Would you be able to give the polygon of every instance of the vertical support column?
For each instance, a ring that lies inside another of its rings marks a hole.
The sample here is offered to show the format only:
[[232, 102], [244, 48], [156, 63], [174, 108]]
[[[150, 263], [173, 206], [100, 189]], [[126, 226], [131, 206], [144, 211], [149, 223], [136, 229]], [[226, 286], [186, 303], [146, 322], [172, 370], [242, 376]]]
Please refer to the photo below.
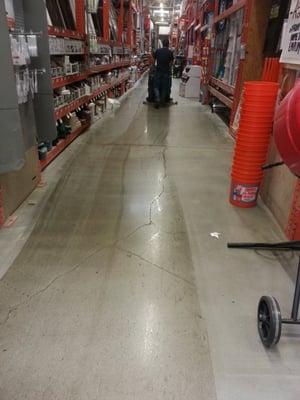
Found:
[[124, 0], [120, 0], [120, 7], [118, 19], [118, 44], [121, 45], [122, 43], [123, 28], [124, 24]]
[[76, 28], [80, 33], [85, 34], [85, 0], [76, 0]]
[[289, 240], [299, 240], [300, 238], [300, 179], [298, 179], [296, 184], [293, 198], [287, 225], [285, 232]]
[[103, 0], [103, 38], [105, 41], [109, 41], [110, 39], [109, 20], [109, 14], [110, 4], [110, 0]]
[[133, 25], [132, 16], [133, 18], [132, 7], [131, 0], [129, 1], [128, 18], [127, 26], [126, 43], [129, 47], [130, 45], [130, 49], [132, 46], [132, 23]]
[[1, 186], [0, 187], [0, 229], [3, 224], [4, 224], [5, 220], [4, 206], [3, 201], [3, 190]]

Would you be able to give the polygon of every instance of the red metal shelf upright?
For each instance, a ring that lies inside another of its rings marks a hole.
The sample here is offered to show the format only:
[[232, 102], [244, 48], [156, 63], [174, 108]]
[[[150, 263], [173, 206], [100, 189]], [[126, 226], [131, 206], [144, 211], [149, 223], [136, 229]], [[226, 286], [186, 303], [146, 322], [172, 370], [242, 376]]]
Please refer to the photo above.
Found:
[[86, 27], [85, 20], [85, 0], [76, 0], [76, 25], [77, 31], [83, 34], [85, 34]]
[[122, 40], [124, 25], [124, 0], [120, 0], [120, 6], [118, 18], [118, 44], [121, 45], [122, 45]]
[[133, 28], [133, 17], [132, 2], [133, 1], [129, 0], [128, 7], [127, 25], [126, 38], [126, 44], [131, 48], [132, 48]]
[[111, 0], [103, 0], [103, 38], [105, 41], [109, 41], [110, 39], [109, 19], [110, 1]]

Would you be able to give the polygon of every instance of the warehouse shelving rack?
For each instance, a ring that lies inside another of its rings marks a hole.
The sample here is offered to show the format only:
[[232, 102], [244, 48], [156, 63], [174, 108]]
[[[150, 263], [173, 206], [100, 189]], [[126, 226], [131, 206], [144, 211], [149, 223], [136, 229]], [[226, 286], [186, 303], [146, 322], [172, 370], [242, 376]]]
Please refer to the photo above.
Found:
[[[241, 54], [235, 83], [231, 84], [221, 79], [213, 74], [213, 69], [211, 68], [209, 83], [209, 90], [211, 98], [215, 97], [222, 103], [231, 110], [230, 125], [230, 133], [235, 136], [233, 125], [236, 113], [238, 109], [243, 85], [244, 81], [260, 79], [264, 60], [263, 51], [267, 25], [271, 8], [271, 0], [262, 1], [260, 0], [237, 0], [232, 2], [231, 6], [219, 13], [221, 0], [215, 0], [215, 12], [213, 24], [213, 42], [217, 34], [217, 25], [222, 21], [227, 21], [238, 12], [243, 10], [243, 26], [241, 36], [241, 45], [239, 50]], [[212, 45], [212, 59], [214, 60], [216, 56], [216, 49]]]
[[214, 10], [214, 0], [198, 0], [196, 14], [196, 25], [194, 29], [195, 35], [195, 44], [194, 51], [193, 64], [200, 65], [201, 67], [201, 71], [200, 92], [201, 94], [200, 99], [203, 104], [208, 104], [208, 88], [209, 74], [211, 67], [211, 34], [212, 28], [211, 21], [208, 20], [208, 16], [213, 14]]
[[[51, 26], [47, 27], [48, 36], [53, 36], [74, 39], [83, 41], [87, 49], [85, 56], [86, 69], [80, 73], [68, 76], [62, 76], [51, 78], [51, 82], [52, 90], [57, 89], [79, 82], [87, 80], [90, 76], [112, 71], [118, 69], [122, 72], [131, 65], [130, 60], [101, 65], [91, 65], [89, 61], [88, 38], [89, 32], [86, 32], [86, 4], [85, 0], [76, 0], [76, 31], [72, 31]], [[88, 95], [83, 96], [59, 108], [52, 108], [53, 121], [51, 128], [52, 136], [46, 135], [39, 139], [44, 140], [54, 139], [56, 132], [54, 124], [58, 120], [80, 108], [87, 105], [96, 98], [103, 94], [108, 95], [115, 86], [120, 85], [122, 95], [126, 87], [124, 83], [127, 79], [122, 78], [115, 81], [111, 84], [104, 84]], [[110, 0], [103, 0], [102, 7], [103, 37], [97, 37], [98, 43], [112, 47], [115, 46], [125, 46], [130, 53], [132, 44], [131, 38], [132, 36], [132, 24], [128, 23], [126, 29], [126, 43], [123, 43], [125, 10], [124, 0], [120, 0], [120, 7], [118, 11], [118, 40], [114, 42], [110, 40], [109, 12], [110, 6]], [[82, 128], [76, 130], [73, 140], [89, 126], [87, 124], [83, 124]], [[131, 15], [132, 5], [132, 0], [128, 1], [128, 15]], [[60, 145], [59, 148], [61, 152], [68, 144], [70, 140], [64, 140], [65, 145]], [[53, 160], [53, 154], [60, 154], [57, 149], [49, 155], [49, 160]], [[42, 163], [43, 167], [49, 163], [47, 155], [47, 161]], [[47, 112], [50, 111], [48, 106]]]
[[[81, 126], [77, 127], [63, 139], [57, 139], [57, 132], [56, 125], [62, 118], [95, 100], [104, 96], [106, 105], [106, 97], [111, 94], [123, 95], [129, 85], [130, 74], [125, 70], [133, 64], [130, 59], [132, 51], [136, 46], [134, 41], [136, 36], [132, 33], [136, 28], [136, 21], [135, 14], [142, 12], [142, 6], [139, 0], [120, 0], [117, 20], [118, 30], [117, 40], [111, 42], [109, 28], [109, 14], [110, 0], [103, 0], [103, 37], [97, 37], [98, 42], [114, 47], [124, 47], [124, 60], [101, 65], [90, 65], [89, 60], [88, 35], [86, 28], [86, 19], [87, 13], [86, 0], [76, 0], [75, 19], [76, 30], [72, 30], [48, 25], [45, 2], [41, 0], [27, 0], [23, 2], [16, 0], [10, 0], [17, 4], [21, 3], [24, 13], [25, 29], [29, 32], [39, 32], [40, 34], [37, 38], [38, 56], [32, 60], [31, 67], [44, 71], [38, 78], [38, 92], [31, 104], [33, 119], [31, 134], [34, 138], [34, 144], [30, 162], [34, 167], [34, 179], [29, 174], [31, 186], [24, 180], [20, 182], [14, 178], [9, 181], [10, 188], [14, 186], [14, 180], [19, 187], [12, 190], [20, 192], [22, 185], [28, 186], [28, 190], [23, 195], [18, 192], [18, 198], [16, 202], [10, 200], [10, 210], [6, 208], [7, 198], [0, 181], [0, 227], [6, 219], [37, 184], [41, 171], [73, 141], [90, 126], [90, 121], [81, 120]], [[81, 41], [85, 49], [82, 55], [85, 67], [77, 74], [52, 77], [51, 71], [49, 39], [51, 36]], [[93, 76], [117, 70], [121, 72], [111, 79], [109, 83], [105, 82], [99, 87], [94, 87], [93, 93], [88, 93], [58, 108], [54, 106], [53, 91], [75, 83], [88, 80]], [[35, 135], [38, 139], [38, 143], [55, 141], [56, 145], [48, 151], [46, 158], [38, 162]], [[3, 41], [7, 39], [7, 53], [10, 51], [7, 26], [12, 31], [16, 26], [16, 22], [11, 17], [8, 21], [5, 15], [5, 10], [3, 4], [3, 22], [2, 26], [3, 34]], [[12, 71], [12, 79], [4, 84], [7, 88], [9, 83], [12, 92], [16, 90]], [[14, 124], [19, 126], [13, 131], [23, 132], [18, 118], [14, 118]], [[25, 179], [23, 169], [20, 174], [20, 179]], [[17, 115], [18, 111], [17, 102], [14, 100]], [[10, 54], [7, 54], [7, 59], [10, 59]], [[30, 127], [31, 121], [26, 124]], [[7, 75], [7, 70], [2, 72]]]

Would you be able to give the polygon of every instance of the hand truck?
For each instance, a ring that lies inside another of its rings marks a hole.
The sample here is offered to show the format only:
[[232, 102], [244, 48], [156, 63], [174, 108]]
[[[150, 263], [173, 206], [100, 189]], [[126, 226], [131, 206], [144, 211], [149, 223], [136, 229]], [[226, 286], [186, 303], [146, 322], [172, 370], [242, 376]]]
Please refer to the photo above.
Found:
[[[257, 311], [257, 323], [259, 335], [262, 342], [265, 347], [270, 348], [274, 347], [280, 341], [282, 324], [295, 325], [300, 325], [300, 319], [298, 318], [300, 298], [300, 256], [299, 258], [298, 267], [293, 302], [290, 318], [282, 318], [281, 314], [280, 307], [275, 297], [265, 295], [260, 298]], [[228, 243], [228, 248], [235, 249], [248, 249], [274, 251], [300, 251], [300, 241], [289, 241], [291, 242], [272, 243], [274, 244], [262, 243]]]

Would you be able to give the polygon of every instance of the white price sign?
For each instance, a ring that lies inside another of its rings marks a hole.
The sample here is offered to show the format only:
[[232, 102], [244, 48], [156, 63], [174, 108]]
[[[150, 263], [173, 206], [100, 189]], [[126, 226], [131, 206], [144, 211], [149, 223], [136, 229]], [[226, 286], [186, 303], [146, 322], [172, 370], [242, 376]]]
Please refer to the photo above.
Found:
[[286, 23], [284, 29], [281, 47], [282, 47], [282, 53], [281, 57], [280, 62], [284, 63], [293, 64], [300, 64], [300, 0], [292, 0], [289, 14], [289, 18]]
[[14, 15], [13, 0], [5, 0], [5, 9], [7, 14], [7, 18], [13, 20], [14, 20]]

